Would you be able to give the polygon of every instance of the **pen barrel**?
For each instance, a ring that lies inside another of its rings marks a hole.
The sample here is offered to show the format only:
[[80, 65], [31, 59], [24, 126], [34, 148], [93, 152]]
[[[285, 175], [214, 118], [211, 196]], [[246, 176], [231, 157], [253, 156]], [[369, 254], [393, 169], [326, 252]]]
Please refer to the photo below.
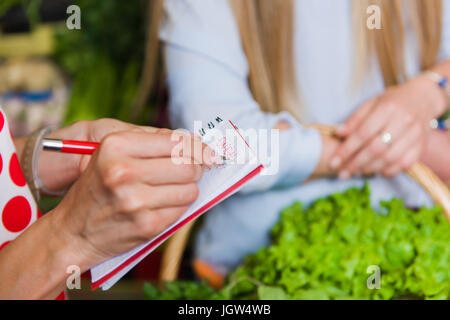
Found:
[[62, 142], [62, 146], [60, 150], [65, 153], [82, 154], [93, 154], [100, 144], [96, 142], [85, 142], [70, 140], [63, 140]]

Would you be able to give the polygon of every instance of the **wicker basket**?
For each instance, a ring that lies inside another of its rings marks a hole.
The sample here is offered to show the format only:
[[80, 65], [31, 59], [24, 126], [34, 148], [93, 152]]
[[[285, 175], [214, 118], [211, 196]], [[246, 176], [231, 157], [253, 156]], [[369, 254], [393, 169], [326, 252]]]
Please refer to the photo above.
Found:
[[[168, 240], [163, 253], [159, 278], [160, 281], [172, 281], [176, 279], [178, 275], [180, 264], [187, 242], [191, 230], [193, 226], [194, 221], [193, 221], [183, 227]], [[450, 220], [450, 189], [427, 167], [423, 164], [417, 163], [406, 173], [415, 180], [426, 190], [436, 203], [442, 207], [448, 219]], [[312, 126], [317, 129], [324, 135], [333, 135], [335, 128], [331, 126], [319, 125]]]

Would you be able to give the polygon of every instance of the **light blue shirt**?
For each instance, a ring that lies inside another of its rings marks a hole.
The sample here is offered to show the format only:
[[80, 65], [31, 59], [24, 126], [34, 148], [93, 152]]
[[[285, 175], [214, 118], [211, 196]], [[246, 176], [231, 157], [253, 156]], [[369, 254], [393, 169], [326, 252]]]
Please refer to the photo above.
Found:
[[[303, 183], [306, 178], [311, 175], [319, 161], [322, 146], [319, 133], [314, 130], [306, 129], [287, 113], [271, 114], [262, 112], [252, 96], [247, 81], [249, 69], [246, 57], [242, 47], [238, 28], [227, 0], [165, 0], [166, 16], [159, 35], [165, 44], [165, 56], [167, 67], [167, 79], [170, 91], [170, 118], [173, 127], [193, 130], [195, 120], [207, 121], [218, 115], [233, 121], [241, 128], [273, 128], [281, 119], [290, 123], [291, 129], [280, 132], [280, 170], [276, 176], [260, 176], [248, 184], [242, 191], [210, 211], [205, 217], [204, 223], [197, 237], [195, 249], [196, 257], [210, 262], [220, 271], [225, 272], [236, 265], [247, 254], [269, 243], [269, 230], [277, 220], [281, 209], [299, 200], [307, 205], [316, 199], [352, 187], [362, 187], [366, 181], [370, 184], [372, 192], [372, 202], [376, 207], [380, 200], [396, 197], [404, 199], [407, 206], [416, 207], [433, 204], [431, 199], [417, 183], [404, 174], [389, 180], [379, 176], [367, 180], [355, 179], [344, 181], [325, 179]], [[351, 0], [297, 0], [295, 4], [295, 66], [299, 89], [307, 114], [307, 122], [331, 124], [338, 124], [344, 121], [367, 100], [383, 92], [384, 86], [382, 74], [375, 64], [359, 88], [355, 91], [350, 85], [354, 68]], [[411, 30], [406, 36], [406, 62], [408, 75], [413, 76], [419, 72], [417, 44]], [[444, 34], [440, 60], [450, 57], [450, 0], [445, 0]]]

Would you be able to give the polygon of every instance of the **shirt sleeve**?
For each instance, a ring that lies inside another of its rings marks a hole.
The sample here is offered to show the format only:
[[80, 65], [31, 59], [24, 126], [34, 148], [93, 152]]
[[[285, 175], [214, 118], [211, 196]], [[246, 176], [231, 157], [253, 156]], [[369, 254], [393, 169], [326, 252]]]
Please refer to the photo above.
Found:
[[271, 188], [286, 187], [301, 183], [311, 175], [318, 163], [322, 148], [320, 135], [316, 130], [303, 128], [287, 111], [276, 114], [262, 112], [252, 96], [247, 83], [248, 71], [248, 64], [240, 42], [239, 32], [227, 0], [205, 1], [179, 0], [168, 0], [165, 5], [166, 15], [160, 33], [161, 40], [165, 43], [164, 47], [167, 72], [167, 79], [170, 92], [170, 119], [173, 127], [184, 128], [193, 131], [195, 121], [206, 121], [219, 115], [236, 123], [240, 129], [269, 130], [282, 120], [289, 123], [292, 128], [280, 132], [278, 141], [269, 141], [267, 149], [267, 157], [271, 163], [264, 163], [267, 167], [266, 173], [251, 181], [242, 191], [247, 192], [263, 191]]
[[448, 59], [450, 59], [450, 0], [443, 0], [443, 32], [442, 37], [441, 48], [439, 56], [439, 60], [442, 61]]

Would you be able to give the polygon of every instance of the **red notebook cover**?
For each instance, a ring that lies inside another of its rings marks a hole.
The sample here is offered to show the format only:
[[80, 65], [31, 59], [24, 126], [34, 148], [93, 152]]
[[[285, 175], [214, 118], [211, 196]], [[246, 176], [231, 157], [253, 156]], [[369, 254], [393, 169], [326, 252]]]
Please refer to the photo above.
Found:
[[92, 290], [94, 290], [99, 287], [104, 283], [115, 275], [122, 270], [132, 262], [156, 247], [166, 240], [182, 227], [191, 221], [197, 218], [231, 194], [252, 178], [259, 174], [264, 167], [261, 165], [251, 172], [245, 177], [210, 202], [200, 209], [181, 222], [176, 226], [159, 237], [154, 241], [150, 243], [143, 249], [134, 255], [113, 271], [97, 281], [91, 284]]

